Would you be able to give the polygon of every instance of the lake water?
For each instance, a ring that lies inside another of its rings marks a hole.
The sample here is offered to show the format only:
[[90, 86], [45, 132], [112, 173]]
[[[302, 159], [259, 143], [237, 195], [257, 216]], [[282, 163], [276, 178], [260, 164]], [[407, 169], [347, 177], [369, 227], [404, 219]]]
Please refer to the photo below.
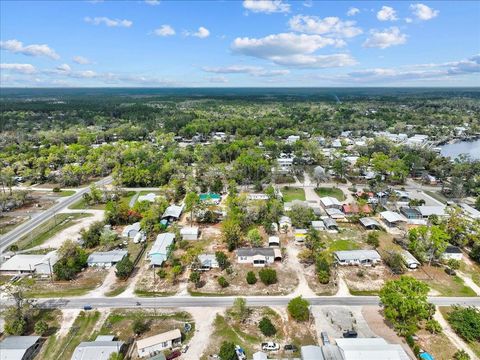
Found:
[[469, 142], [465, 141], [459, 142], [452, 144], [448, 144], [441, 147], [441, 154], [446, 157], [451, 157], [452, 159], [457, 157], [461, 154], [465, 154], [469, 155], [473, 159], [480, 159], [480, 139]]

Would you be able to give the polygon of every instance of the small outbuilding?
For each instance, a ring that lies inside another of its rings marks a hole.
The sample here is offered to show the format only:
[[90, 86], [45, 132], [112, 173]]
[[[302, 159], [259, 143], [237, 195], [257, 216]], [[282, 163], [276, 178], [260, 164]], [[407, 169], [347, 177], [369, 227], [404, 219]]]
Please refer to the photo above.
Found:
[[463, 254], [460, 248], [456, 246], [450, 245], [448, 245], [445, 251], [442, 255], [442, 259], [447, 260], [453, 259], [456, 260], [461, 261], [463, 257]]
[[99, 360], [108, 360], [113, 353], [123, 353], [125, 344], [121, 341], [114, 341], [114, 335], [99, 335], [94, 341], [86, 342], [82, 342], [76, 347], [71, 359], [72, 360], [88, 360], [92, 359]]
[[197, 227], [185, 227], [180, 230], [180, 234], [182, 238], [182, 240], [198, 240], [199, 236], [199, 228]]
[[137, 222], [130, 225], [128, 225], [123, 229], [122, 233], [122, 237], [129, 238], [134, 238], [140, 230], [140, 222]]
[[372, 230], [381, 229], [381, 225], [380, 224], [376, 219], [369, 217], [364, 217], [359, 219], [360, 224], [366, 229], [368, 230]]
[[176, 221], [180, 218], [184, 208], [184, 204], [180, 205], [171, 205], [167, 208], [162, 216], [161, 220], [166, 220], [170, 222]]
[[322, 220], [324, 224], [326, 229], [332, 231], [338, 231], [338, 225], [334, 219], [332, 218], [324, 218]]
[[412, 269], [417, 269], [421, 264], [409, 251], [405, 250], [404, 250], [400, 253], [401, 255], [403, 260], [407, 268]]
[[311, 224], [312, 228], [318, 231], [320, 231], [325, 230], [325, 226], [324, 222], [319, 220], [314, 220], [316, 221], [312, 221]]
[[268, 246], [271, 247], [279, 247], [280, 245], [280, 238], [277, 236], [270, 236], [268, 240]]

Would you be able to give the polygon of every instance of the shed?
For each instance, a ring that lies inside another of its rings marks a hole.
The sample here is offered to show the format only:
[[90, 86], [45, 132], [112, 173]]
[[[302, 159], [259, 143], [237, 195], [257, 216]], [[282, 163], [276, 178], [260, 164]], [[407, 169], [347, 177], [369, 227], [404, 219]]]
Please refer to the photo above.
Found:
[[326, 208], [325, 211], [330, 218], [335, 219], [345, 219], [345, 214], [340, 210], [336, 208]]
[[140, 231], [140, 222], [137, 222], [130, 225], [128, 225], [123, 229], [122, 233], [122, 237], [130, 238], [134, 238], [136, 234]]
[[410, 252], [406, 250], [402, 250], [401, 253], [400, 253], [407, 268], [412, 269], [417, 269], [421, 264]]
[[458, 261], [462, 260], [463, 256], [463, 254], [460, 248], [456, 246], [450, 245], [448, 245], [445, 251], [442, 255], [442, 258], [445, 260], [453, 259]]
[[324, 218], [322, 220], [325, 225], [326, 229], [331, 230], [338, 230], [338, 226], [335, 220], [331, 218]]
[[303, 244], [306, 238], [307, 232], [309, 232], [305, 229], [295, 229], [294, 235], [295, 243], [298, 244]]
[[280, 245], [280, 238], [277, 236], [270, 236], [268, 240], [268, 246], [270, 247], [274, 246], [279, 247]]
[[325, 229], [325, 225], [323, 221], [318, 221], [312, 221], [311, 224], [312, 228], [316, 230], [320, 231]]
[[162, 220], [164, 219], [169, 221], [169, 222], [173, 221], [177, 221], [180, 217], [183, 211], [184, 205], [184, 204], [180, 205], [171, 205], [167, 208], [162, 216]]
[[377, 229], [381, 229], [381, 225], [380, 224], [376, 219], [369, 217], [362, 217], [364, 218], [360, 218], [359, 221], [365, 229], [372, 230]]
[[197, 227], [185, 227], [180, 230], [180, 235], [182, 236], [182, 240], [198, 240], [199, 228]]

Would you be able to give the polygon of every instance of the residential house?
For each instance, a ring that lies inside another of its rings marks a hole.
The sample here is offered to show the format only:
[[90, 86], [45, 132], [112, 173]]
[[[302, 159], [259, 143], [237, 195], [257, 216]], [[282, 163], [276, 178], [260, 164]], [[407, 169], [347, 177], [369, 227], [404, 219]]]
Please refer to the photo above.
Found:
[[94, 252], [90, 254], [87, 260], [87, 265], [90, 267], [110, 268], [120, 261], [129, 254], [127, 250], [113, 250], [106, 252]]
[[340, 210], [336, 208], [326, 208], [325, 211], [328, 216], [333, 219], [339, 220], [344, 219], [346, 218], [344, 213]]
[[394, 189], [392, 193], [396, 198], [397, 202], [404, 202], [408, 203], [409, 202], [411, 198], [409, 193], [405, 191]]
[[320, 198], [320, 202], [323, 208], [325, 209], [334, 208], [340, 210], [342, 209], [342, 204], [339, 200], [334, 197], [326, 196], [328, 197], [322, 197]]
[[280, 249], [276, 248], [240, 248], [236, 250], [237, 258], [237, 262], [241, 264], [251, 264], [256, 267], [263, 267], [276, 261], [281, 261], [282, 255]]
[[123, 353], [125, 345], [125, 343], [121, 341], [114, 341], [114, 335], [100, 335], [96, 337], [95, 341], [87, 342], [82, 342], [76, 347], [72, 356], [71, 360], [89, 360], [93, 359], [98, 360], [109, 360], [110, 356], [114, 353]]
[[175, 329], [170, 331], [152, 336], [147, 338], [141, 339], [136, 341], [137, 351], [138, 357], [142, 358], [149, 357], [156, 355], [157, 353], [167, 349], [171, 349], [177, 347], [181, 345], [182, 337], [181, 333], [179, 329]]
[[213, 254], [201, 254], [196, 258], [198, 258], [201, 268], [195, 270], [205, 271], [220, 267], [219, 266], [217, 259], [216, 261], [216, 256]]
[[170, 253], [170, 249], [175, 239], [175, 233], [162, 233], [157, 236], [156, 240], [153, 245], [147, 256], [152, 266], [161, 266], [167, 259]]
[[372, 230], [381, 229], [381, 225], [380, 224], [376, 219], [369, 217], [364, 217], [359, 219], [360, 224], [366, 229], [368, 230]]
[[448, 245], [445, 251], [442, 255], [442, 259], [447, 260], [453, 259], [456, 260], [461, 261], [463, 257], [463, 254], [460, 248], [456, 246], [450, 245]]
[[381, 218], [382, 218], [387, 226], [391, 227], [400, 226], [407, 223], [407, 219], [402, 215], [396, 212], [392, 211], [385, 211], [380, 213]]
[[356, 204], [346, 204], [342, 205], [342, 210], [345, 215], [350, 216], [348, 215], [368, 214], [372, 213], [372, 208], [367, 204], [362, 205]]
[[134, 238], [140, 230], [140, 222], [137, 222], [130, 225], [128, 225], [123, 229], [122, 233], [122, 237], [129, 238]]
[[417, 209], [409, 207], [401, 207], [400, 209], [400, 213], [406, 217], [406, 219], [410, 220], [415, 219], [421, 219], [423, 218], [422, 215]]
[[463, 212], [468, 219], [473, 220], [479, 220], [480, 218], [480, 211], [467, 204], [463, 203], [461, 203], [460, 206], [462, 208]]
[[378, 252], [374, 250], [350, 250], [348, 251], [335, 251], [334, 254], [335, 261], [340, 265], [362, 265], [366, 266], [371, 265], [375, 265], [381, 262], [381, 258]]
[[286, 173], [291, 171], [293, 167], [294, 158], [293, 156], [289, 154], [281, 153], [279, 157], [277, 160], [278, 170], [282, 172]]
[[300, 140], [300, 136], [296, 135], [291, 135], [287, 137], [286, 142], [286, 143], [291, 145], [295, 143]]
[[422, 218], [427, 219], [431, 217], [431, 216], [444, 217], [448, 215], [446, 212], [446, 206], [442, 205], [438, 206], [427, 206], [423, 205], [425, 206], [418, 206], [414, 208], [421, 214]]
[[199, 228], [197, 227], [184, 227], [180, 230], [180, 234], [182, 238], [182, 240], [198, 240], [199, 236]]
[[53, 272], [53, 267], [59, 259], [57, 251], [53, 251], [43, 255], [37, 255], [19, 254], [11, 257], [0, 266], [0, 273], [5, 274], [28, 274], [49, 275]]
[[0, 360], [32, 360], [37, 354], [41, 346], [40, 337], [38, 336], [5, 336], [0, 342]]
[[170, 205], [165, 211], [161, 219], [163, 220], [167, 220], [171, 222], [179, 220], [184, 208], [184, 204], [180, 205], [177, 205], [173, 204], [175, 205]]
[[357, 360], [361, 359], [380, 360], [410, 360], [410, 358], [400, 344], [389, 344], [382, 338], [342, 338], [338, 339], [335, 339], [336, 346], [339, 348], [342, 355], [342, 360]]

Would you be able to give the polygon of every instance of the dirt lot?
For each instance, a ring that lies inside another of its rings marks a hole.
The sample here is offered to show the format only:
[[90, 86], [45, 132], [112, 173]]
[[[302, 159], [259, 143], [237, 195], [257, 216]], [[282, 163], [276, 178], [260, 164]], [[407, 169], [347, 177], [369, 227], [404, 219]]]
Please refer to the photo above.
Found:
[[25, 278], [20, 282], [29, 288], [27, 295], [33, 297], [58, 297], [79, 296], [84, 295], [88, 292], [102, 285], [102, 284], [108, 271], [101, 269], [88, 268], [79, 274], [75, 280], [69, 281], [58, 281], [52, 282], [48, 279], [42, 280], [38, 279]]
[[[250, 359], [253, 353], [261, 350], [261, 343], [267, 341], [274, 341], [279, 343], [282, 349], [285, 344], [295, 344], [298, 348], [302, 345], [312, 345], [317, 344], [315, 325], [314, 321], [299, 323], [288, 318], [285, 308], [274, 308], [263, 307], [261, 308], [249, 308], [250, 312], [247, 319], [242, 321], [233, 310], [229, 310], [223, 315], [217, 315], [214, 324], [214, 331], [210, 338], [210, 343], [202, 359], [208, 359], [208, 355], [217, 354], [223, 341], [230, 341], [240, 346], [246, 351], [247, 357]], [[265, 337], [259, 330], [258, 323], [264, 316], [269, 318], [277, 330], [276, 334], [269, 338]], [[274, 357], [290, 356], [282, 351], [272, 353]], [[299, 356], [298, 352], [295, 356]]]
[[[166, 312], [162, 309], [162, 313], [156, 312], [152, 310], [126, 310], [118, 309], [113, 311], [109, 314], [100, 330], [100, 334], [113, 334], [119, 339], [126, 342], [133, 339], [135, 337], [132, 329], [132, 325], [136, 318], [141, 319], [148, 325], [148, 330], [140, 335], [137, 340], [155, 335], [175, 329], [180, 329], [184, 338], [182, 344], [188, 343], [195, 331], [195, 324], [191, 315], [186, 312]], [[187, 322], [192, 325], [192, 329], [186, 333], [184, 331], [184, 324]], [[137, 354], [135, 350], [131, 359], [137, 359]]]
[[338, 275], [342, 277], [346, 283], [351, 293], [355, 295], [371, 295], [377, 293], [388, 279], [391, 278], [391, 273], [386, 266], [381, 265], [376, 267], [356, 266], [347, 266], [337, 267]]
[[361, 312], [361, 307], [355, 306], [312, 306], [312, 314], [314, 315], [317, 332], [318, 337], [322, 331], [326, 331], [331, 340], [342, 337], [344, 331], [355, 329], [357, 332], [359, 337], [371, 337], [375, 335], [372, 333]]
[[417, 342], [421, 348], [425, 351], [430, 353], [437, 360], [450, 360], [453, 358], [453, 354], [457, 351], [457, 349], [444, 334], [432, 334], [425, 330], [421, 330], [416, 334], [419, 338]]
[[302, 267], [303, 273], [308, 283], [308, 285], [313, 291], [317, 295], [322, 296], [333, 295], [337, 292], [337, 288], [335, 284], [335, 275], [332, 275], [332, 279], [329, 284], [324, 285], [319, 282], [316, 272], [315, 265], [311, 265], [306, 267]]

